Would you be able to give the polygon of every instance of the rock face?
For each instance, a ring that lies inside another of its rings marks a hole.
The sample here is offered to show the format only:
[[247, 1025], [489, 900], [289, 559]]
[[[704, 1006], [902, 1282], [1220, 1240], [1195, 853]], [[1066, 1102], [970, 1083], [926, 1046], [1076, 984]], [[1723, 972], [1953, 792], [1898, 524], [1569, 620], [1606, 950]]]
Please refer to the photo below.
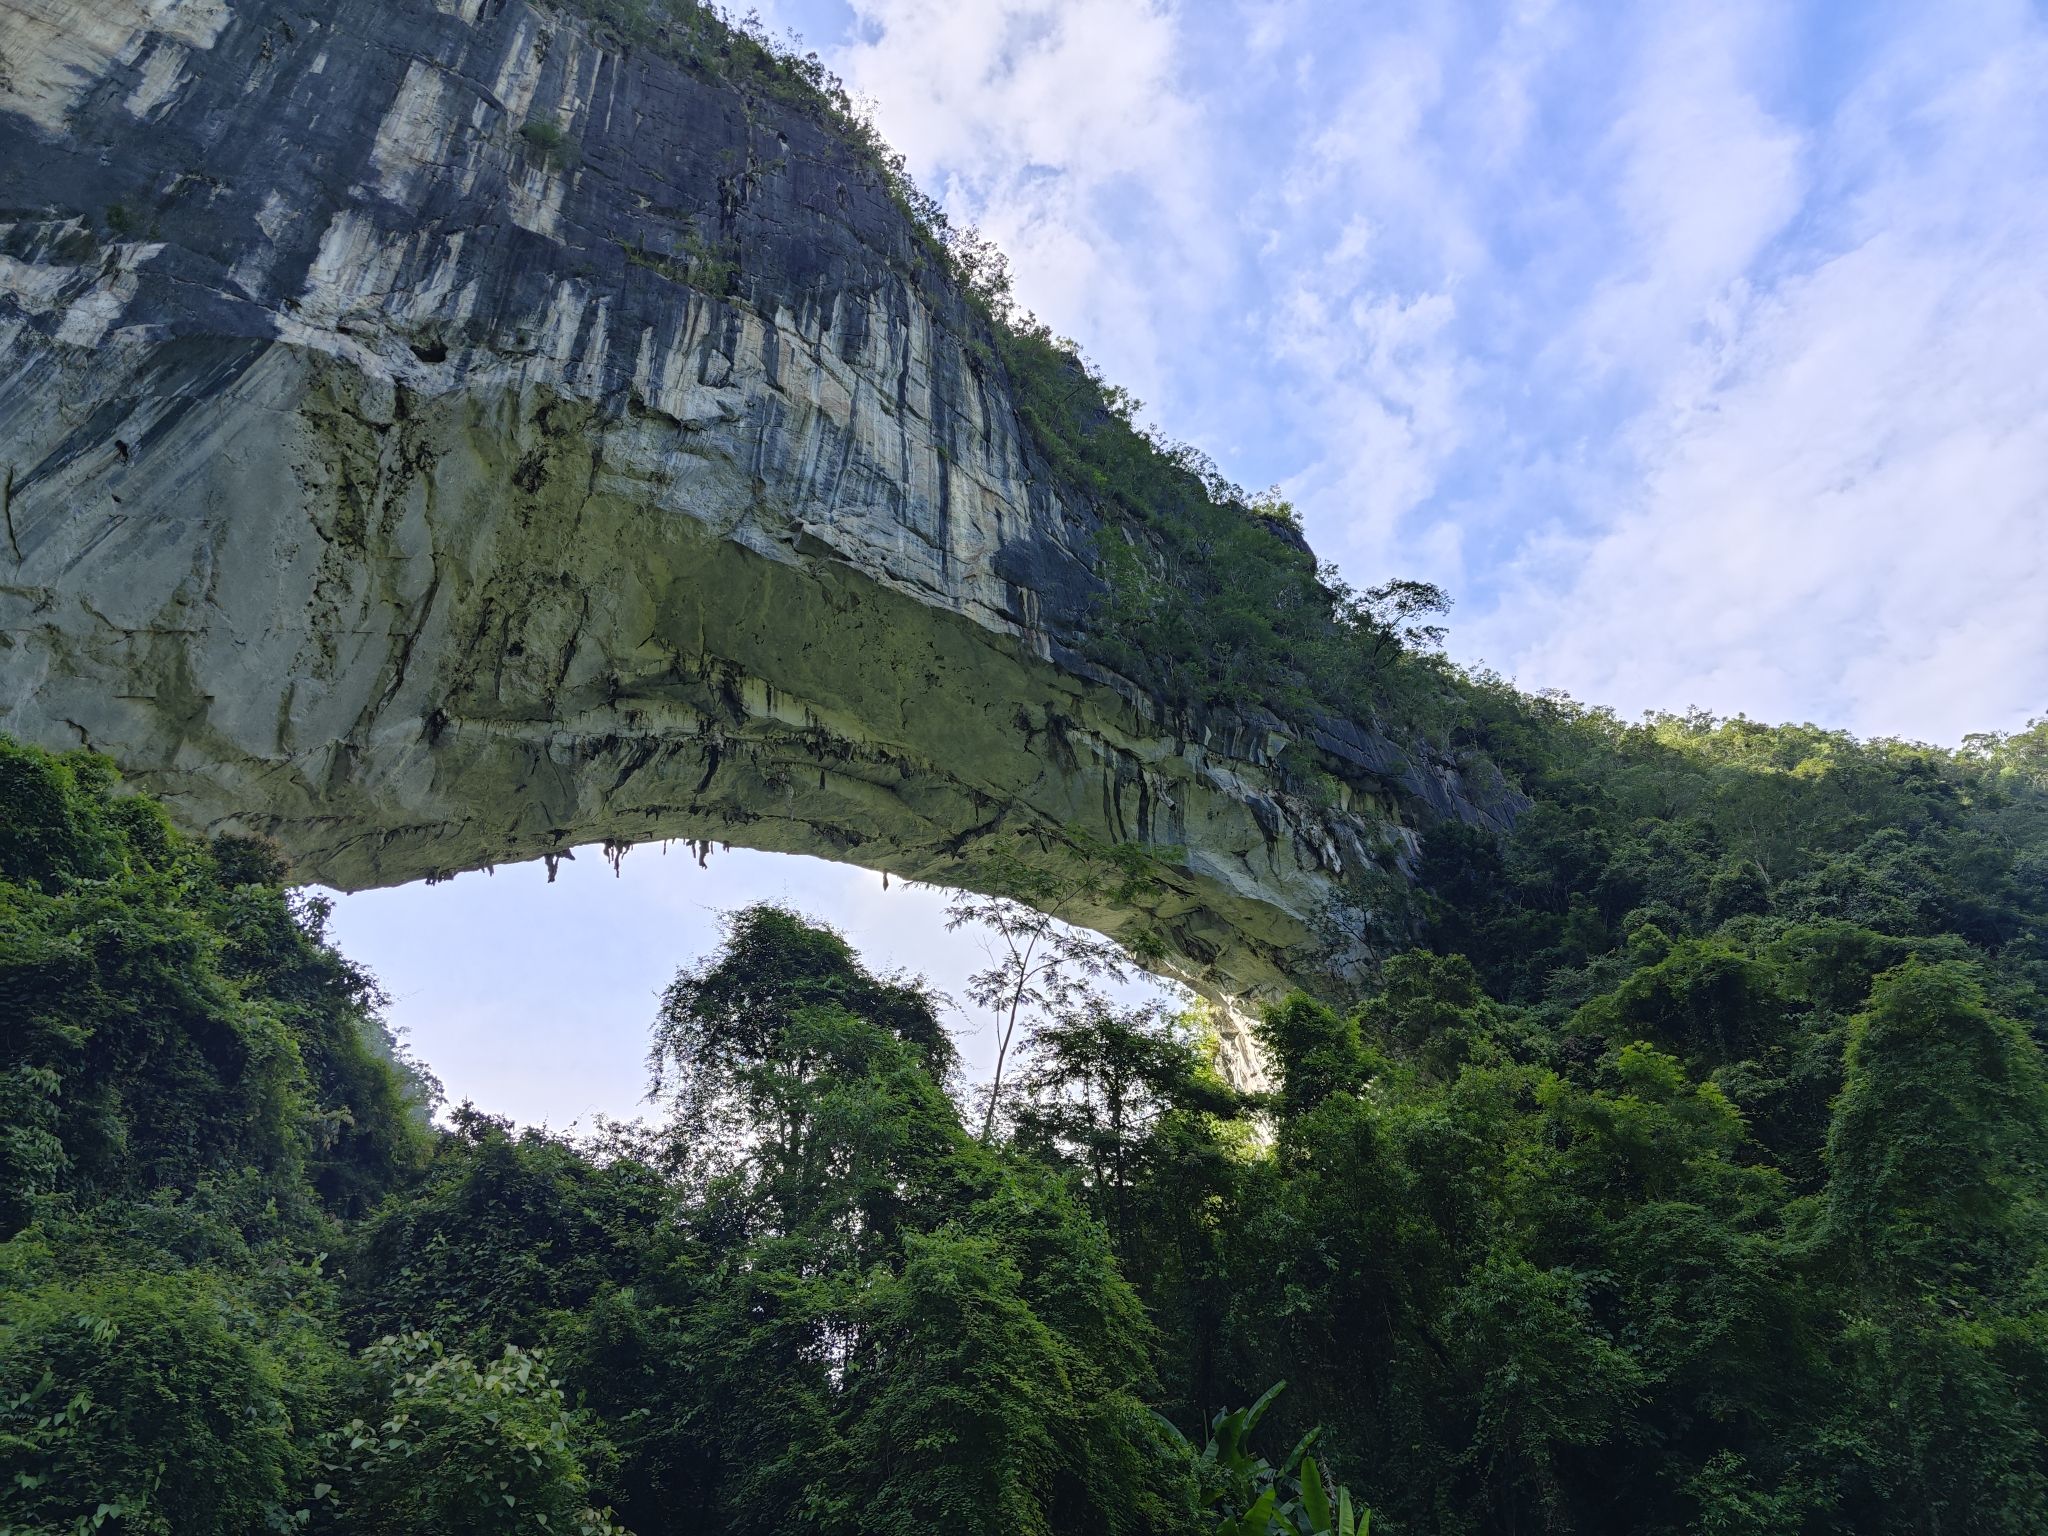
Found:
[[1375, 736], [1333, 723], [1317, 740], [1348, 769], [1339, 804], [1285, 794], [1275, 761], [1290, 737], [1272, 718], [1175, 719], [1079, 653], [1094, 597], [1095, 512], [1055, 483], [1020, 427], [984, 332], [878, 177], [813, 110], [689, 60], [607, 46], [577, 19], [514, 0], [0, 0], [0, 730], [105, 751], [198, 829], [234, 825], [275, 836], [305, 876], [346, 888], [402, 882], [604, 842], [681, 838], [819, 854], [949, 885], [989, 885], [999, 854], [1043, 863], [1080, 838], [1169, 849], [1142, 893], [1078, 903], [1069, 915], [1113, 933], [1142, 925], [1165, 943], [1161, 964], [1225, 999], [1351, 973], [1370, 953], [1373, 884], [1399, 869], [1427, 815], [1480, 815], [1452, 775], [1411, 767]]

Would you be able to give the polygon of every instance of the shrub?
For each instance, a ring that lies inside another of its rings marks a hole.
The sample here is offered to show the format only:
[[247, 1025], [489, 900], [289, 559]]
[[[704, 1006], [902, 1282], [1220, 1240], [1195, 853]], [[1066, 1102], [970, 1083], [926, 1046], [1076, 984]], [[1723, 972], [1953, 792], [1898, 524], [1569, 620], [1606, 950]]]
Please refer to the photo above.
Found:
[[509, 1536], [516, 1532], [574, 1533], [578, 1536], [626, 1536], [605, 1513], [593, 1509], [572, 1419], [559, 1384], [547, 1374], [540, 1355], [508, 1344], [499, 1359], [480, 1366], [461, 1354], [448, 1354], [431, 1335], [411, 1333], [386, 1337], [363, 1352], [362, 1412], [325, 1437], [313, 1494], [313, 1526], [360, 1536]]
[[540, 157], [545, 165], [554, 170], [571, 170], [581, 163], [581, 148], [556, 122], [538, 118], [526, 122], [520, 131], [521, 137]]
[[294, 1461], [291, 1415], [279, 1363], [243, 1323], [231, 1295], [209, 1276], [108, 1271], [77, 1282], [59, 1281], [0, 1292], [0, 1531], [90, 1530], [118, 1516], [121, 1529], [142, 1532], [226, 1532], [258, 1529], [282, 1515]]

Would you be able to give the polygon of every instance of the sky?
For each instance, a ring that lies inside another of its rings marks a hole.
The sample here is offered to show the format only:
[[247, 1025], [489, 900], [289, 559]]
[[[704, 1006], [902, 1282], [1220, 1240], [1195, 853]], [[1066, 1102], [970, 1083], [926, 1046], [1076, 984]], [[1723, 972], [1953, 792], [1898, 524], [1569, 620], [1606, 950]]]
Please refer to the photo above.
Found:
[[[969, 998], [967, 979], [995, 962], [993, 937], [975, 930], [946, 932], [948, 892], [817, 859], [736, 849], [711, 852], [703, 867], [681, 843], [636, 846], [614, 870], [595, 848], [559, 866], [554, 884], [539, 861], [461, 875], [451, 882], [353, 893], [315, 892], [333, 903], [327, 929], [343, 953], [371, 969], [392, 999], [384, 1012], [411, 1052], [440, 1077], [448, 1107], [466, 1100], [522, 1124], [592, 1131], [601, 1117], [626, 1121], [651, 1111], [643, 1101], [650, 1030], [663, 991], [679, 970], [716, 951], [725, 914], [760, 901], [792, 907], [839, 930], [876, 974], [907, 972], [928, 982], [962, 1058], [961, 1087], [987, 1082], [997, 1053], [993, 1023]], [[1121, 986], [1105, 978], [1100, 989], [1116, 1003], [1187, 1007], [1191, 995], [1133, 971]]]
[[[1623, 712], [1694, 707], [1946, 743], [2048, 714], [2048, 20], [2040, 4], [1974, 0], [1628, 6], [1446, 0], [774, 0], [759, 9], [775, 31], [795, 30], [864, 100], [925, 187], [1009, 252], [1019, 298], [1146, 403], [1144, 418], [1209, 452], [1235, 481], [1291, 497], [1317, 550], [1360, 586], [1402, 574], [1451, 591], [1453, 655]], [[803, 860], [734, 855], [708, 869], [635, 855], [618, 881], [596, 864], [551, 889], [534, 869], [343, 899], [335, 933], [399, 994], [393, 1014], [454, 1089], [530, 1120], [631, 1112], [654, 992], [716, 934], [709, 914], [767, 893], [836, 922], [883, 968], [909, 965], [953, 987], [982, 957], [940, 930], [936, 893], [881, 893], [876, 877]], [[565, 980], [559, 998], [531, 977], [540, 951]]]

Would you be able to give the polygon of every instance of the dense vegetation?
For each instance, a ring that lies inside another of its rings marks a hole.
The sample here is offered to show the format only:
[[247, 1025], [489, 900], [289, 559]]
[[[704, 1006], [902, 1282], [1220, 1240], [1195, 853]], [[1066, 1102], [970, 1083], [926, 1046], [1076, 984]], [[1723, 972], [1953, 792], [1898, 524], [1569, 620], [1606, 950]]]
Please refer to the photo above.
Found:
[[[1100, 660], [1186, 712], [1260, 704], [1284, 721], [1385, 720], [1447, 754], [1493, 764], [1530, 802], [1510, 833], [1437, 825], [1366, 996], [1289, 999], [1262, 1026], [1278, 1087], [1247, 1099], [1214, 1076], [1199, 1021], [1109, 1008], [1086, 985], [1091, 946], [1052, 947], [1068, 974], [991, 972], [1021, 1059], [1002, 1094], [964, 1105], [951, 1041], [920, 982], [874, 976], [835, 934], [774, 907], [734, 914], [723, 949], [682, 969], [653, 1022], [654, 1115], [580, 1140], [514, 1127], [464, 1103], [430, 1124], [438, 1089], [384, 1032], [375, 983], [324, 942], [323, 913], [259, 842], [186, 839], [97, 759], [0, 744], [0, 1532], [400, 1532], [1239, 1533], [1389, 1532], [2018, 1533], [2042, 1528], [2048, 1479], [2048, 724], [1953, 751], [1680, 716], [1634, 724], [1461, 674], [1430, 654], [1441, 593], [1407, 582], [1355, 594], [1314, 564], [1283, 503], [1230, 486], [1203, 457], [1138, 429], [1135, 404], [1009, 303], [999, 258], [922, 199], [819, 65], [686, 0], [573, 0], [613, 36], [824, 112], [909, 208], [927, 253], [962, 283], [1047, 466], [1102, 514]], [[566, 164], [575, 147], [535, 124], [529, 148]]]
[[[186, 840], [96, 761], [0, 744], [0, 1530], [1185, 1532], [1336, 1529], [1339, 1479], [1384, 1532], [2027, 1532], [2048, 1508], [2048, 1004], [2048, 725], [1951, 754], [1806, 730], [1675, 719], [1631, 727], [1559, 704], [1499, 701], [1491, 736], [1538, 802], [1505, 840], [1450, 826], [1428, 837], [1413, 938], [1362, 1000], [1292, 999], [1265, 1020], [1278, 1091], [1248, 1102], [1209, 1071], [1198, 1027], [1053, 988], [989, 1135], [957, 1100], [952, 1046], [919, 982], [871, 975], [836, 935], [773, 907], [735, 914], [724, 949], [681, 971], [653, 1024], [659, 1114], [582, 1142], [512, 1127], [464, 1104], [436, 1131], [422, 1116], [433, 1087], [382, 1034], [373, 983], [322, 942], [320, 904], [289, 894], [263, 845]], [[1288, 1380], [1249, 1447], [1240, 1410], [1197, 1450], [1210, 1415]]]

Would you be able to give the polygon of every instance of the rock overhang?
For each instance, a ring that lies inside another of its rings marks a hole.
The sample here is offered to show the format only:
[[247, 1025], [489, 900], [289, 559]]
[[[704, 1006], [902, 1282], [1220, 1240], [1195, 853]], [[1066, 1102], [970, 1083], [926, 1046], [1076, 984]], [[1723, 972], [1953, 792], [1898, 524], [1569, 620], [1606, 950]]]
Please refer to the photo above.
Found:
[[[0, 729], [107, 752], [194, 827], [238, 826], [275, 836], [305, 875], [345, 887], [400, 882], [594, 843], [686, 838], [830, 856], [937, 883], [987, 888], [1003, 858], [1070, 860], [1074, 848], [1138, 843], [1156, 851], [1148, 893], [1077, 912], [1090, 926], [1159, 942], [1158, 963], [1224, 1000], [1357, 982], [1382, 938], [1383, 903], [1431, 815], [1487, 816], [1458, 779], [1351, 721], [1292, 728], [1258, 710], [1182, 718], [1086, 658], [1099, 518], [1036, 454], [977, 325], [884, 188], [810, 116], [703, 71], [606, 46], [577, 22], [538, 6], [339, 3], [317, 20], [273, 1], [143, 8], [79, 57], [50, 55], [59, 0], [0, 0], [0, 53], [39, 60], [0, 91], [0, 203], [0, 441], [8, 548], [0, 557]], [[1297, 793], [1280, 758], [1304, 739], [1346, 771], [1335, 796]], [[533, 121], [575, 139], [574, 163], [522, 130]]]

